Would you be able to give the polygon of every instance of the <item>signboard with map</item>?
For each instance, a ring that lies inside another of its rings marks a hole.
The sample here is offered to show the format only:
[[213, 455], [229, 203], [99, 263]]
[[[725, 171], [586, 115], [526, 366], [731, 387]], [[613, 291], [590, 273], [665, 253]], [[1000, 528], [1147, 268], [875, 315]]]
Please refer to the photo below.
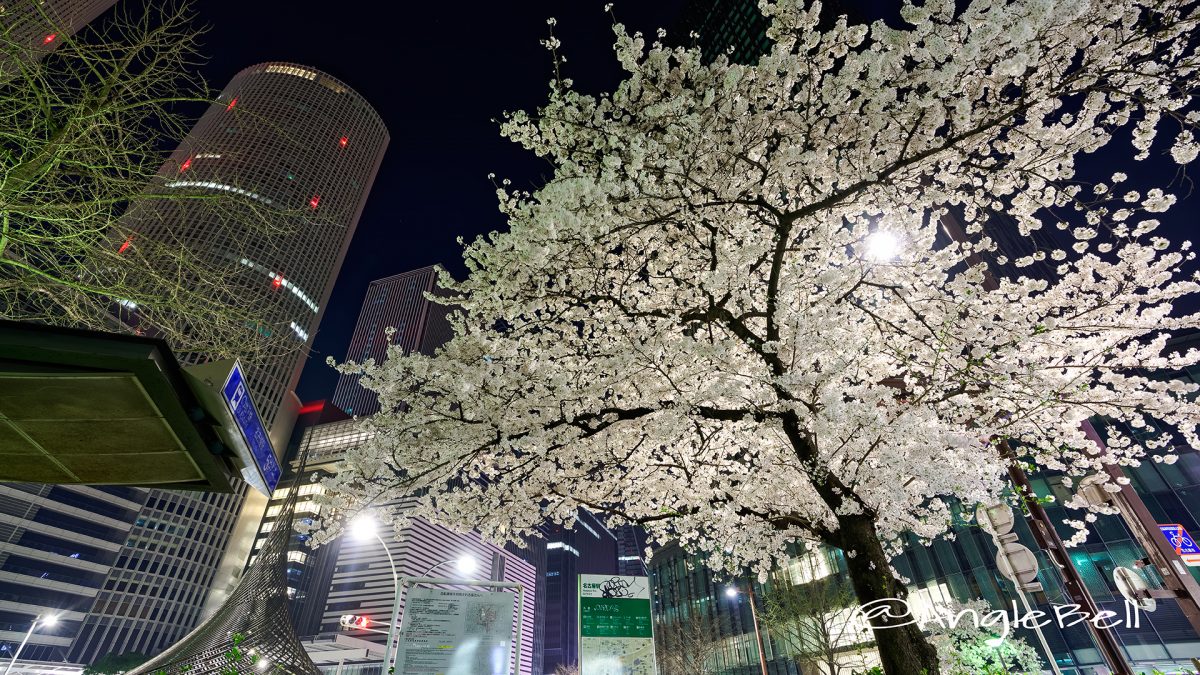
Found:
[[509, 592], [484, 592], [423, 587], [415, 587], [410, 590], [406, 601], [394, 671], [396, 675], [509, 675], [513, 642], [514, 594]]
[[656, 671], [651, 615], [649, 578], [637, 576], [596, 575], [580, 574], [579, 581], [580, 675], [655, 675]]

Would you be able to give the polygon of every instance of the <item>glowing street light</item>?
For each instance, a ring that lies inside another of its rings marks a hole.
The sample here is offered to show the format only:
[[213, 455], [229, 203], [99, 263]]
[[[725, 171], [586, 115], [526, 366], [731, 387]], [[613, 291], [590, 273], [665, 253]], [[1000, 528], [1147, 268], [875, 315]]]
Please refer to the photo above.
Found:
[[900, 248], [900, 242], [896, 235], [890, 232], [884, 231], [877, 231], [868, 236], [866, 240], [867, 252], [868, 257], [876, 261], [883, 262], [893, 260], [898, 256]]
[[57, 624], [58, 620], [57, 615], [38, 615], [31, 624], [30, 628], [22, 641], [14, 653], [12, 659], [4, 672], [6, 675], [10, 672], [17, 661], [23, 648], [26, 644], [35, 630], [40, 626], [51, 627]]
[[[758, 649], [761, 671], [761, 675], [768, 675], [767, 666], [765, 656], [765, 648], [756, 611], [754, 599], [753, 588], [751, 584], [747, 584], [747, 596], [751, 611], [753, 625]], [[732, 584], [725, 589], [725, 595], [731, 599], [736, 599], [740, 593], [736, 585]]]
[[392, 619], [388, 629], [388, 635], [384, 655], [385, 669], [391, 662], [391, 657], [396, 628], [396, 620], [400, 602], [401, 588], [398, 572], [388, 545], [379, 534], [378, 522], [372, 514], [364, 512], [351, 521], [348, 528], [352, 537], [359, 541], [368, 541], [373, 537], [381, 544], [387, 557], [393, 578], [394, 592]]
[[[392, 663], [392, 649], [399, 620], [399, 611], [402, 587], [394, 560], [387, 544], [380, 535], [378, 522], [370, 513], [362, 513], [349, 523], [347, 529], [353, 538], [359, 541], [368, 541], [373, 537], [383, 546], [392, 574], [395, 591], [383, 662], [385, 669]], [[424, 572], [419, 578], [427, 577], [435, 570], [443, 566], [453, 564], [461, 576], [468, 577], [478, 569], [478, 562], [472, 554], [463, 554], [458, 558], [437, 563]]]

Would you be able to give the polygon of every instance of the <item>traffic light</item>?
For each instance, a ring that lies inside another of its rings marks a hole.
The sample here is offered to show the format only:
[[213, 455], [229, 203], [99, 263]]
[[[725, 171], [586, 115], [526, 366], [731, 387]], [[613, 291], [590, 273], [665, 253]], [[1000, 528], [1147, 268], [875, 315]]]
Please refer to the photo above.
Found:
[[340, 619], [340, 624], [343, 628], [362, 629], [370, 628], [370, 620], [367, 616], [355, 615], [342, 615]]

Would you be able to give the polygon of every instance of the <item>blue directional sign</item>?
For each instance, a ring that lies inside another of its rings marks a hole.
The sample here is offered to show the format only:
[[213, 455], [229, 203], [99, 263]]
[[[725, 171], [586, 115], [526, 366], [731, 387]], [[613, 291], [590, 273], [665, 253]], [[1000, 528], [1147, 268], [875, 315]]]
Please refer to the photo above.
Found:
[[265, 483], [268, 494], [274, 490], [281, 476], [281, 470], [267, 434], [252, 401], [239, 364], [235, 362], [222, 391], [225, 400], [233, 414], [236, 422], [251, 451], [259, 472]]
[[1200, 566], [1200, 547], [1196, 542], [1180, 524], [1159, 524], [1160, 529], [1171, 545], [1189, 566]]

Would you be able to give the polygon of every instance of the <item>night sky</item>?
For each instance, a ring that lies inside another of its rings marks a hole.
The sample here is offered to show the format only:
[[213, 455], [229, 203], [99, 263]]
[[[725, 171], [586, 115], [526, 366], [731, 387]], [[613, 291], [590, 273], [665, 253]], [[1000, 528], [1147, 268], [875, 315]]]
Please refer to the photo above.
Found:
[[[614, 89], [621, 75], [612, 54], [610, 20], [602, 9], [607, 0], [539, 0], [447, 2], [330, 3], [313, 1], [205, 0], [196, 3], [200, 22], [208, 26], [204, 50], [210, 61], [201, 69], [210, 86], [218, 91], [242, 68], [264, 61], [292, 61], [320, 69], [348, 83], [378, 110], [390, 131], [391, 141], [316, 337], [315, 346], [297, 393], [305, 401], [331, 397], [337, 374], [324, 363], [326, 356], [343, 359], [369, 281], [438, 262], [460, 278], [464, 273], [457, 236], [469, 241], [481, 234], [505, 227], [488, 173], [533, 187], [548, 175], [549, 165], [499, 136], [496, 120], [505, 110], [532, 109], [545, 100], [551, 69], [550, 56], [538, 42], [547, 36], [546, 18], [553, 16], [567, 62], [564, 72], [581, 90], [597, 93]], [[614, 10], [619, 21], [651, 36], [658, 27], [674, 28], [685, 0], [617, 0]], [[1160, 185], [1171, 181], [1177, 168], [1162, 160], [1130, 165], [1127, 140], [1084, 163], [1105, 178], [1119, 167], [1137, 178], [1151, 177]], [[1181, 202], [1166, 219], [1171, 237], [1192, 233], [1197, 198], [1182, 199], [1185, 190], [1176, 185]], [[895, 19], [899, 0], [846, 0], [866, 17]]]
[[[548, 35], [547, 17], [556, 17], [555, 35], [564, 41], [565, 73], [582, 89], [596, 93], [613, 89], [621, 77], [612, 53], [610, 19], [602, 10], [607, 0], [520, 0], [513, 2], [466, 2], [420, 1], [372, 3], [242, 0], [204, 0], [196, 3], [200, 22], [209, 27], [203, 50], [210, 60], [202, 70], [211, 88], [219, 90], [242, 68], [264, 61], [291, 61], [314, 67], [345, 81], [377, 109], [390, 131], [391, 141], [316, 337], [314, 349], [297, 393], [305, 401], [331, 397], [337, 374], [323, 362], [327, 356], [343, 359], [369, 281], [438, 262], [460, 277], [465, 273], [456, 237], [467, 240], [504, 226], [488, 174], [511, 178], [518, 185], [532, 185], [547, 173], [548, 164], [499, 136], [497, 120], [505, 110], [532, 109], [545, 100], [551, 73], [550, 55], [538, 42]], [[614, 13], [626, 25], [651, 35], [659, 26], [672, 27], [684, 0], [638, 0], [615, 3]]]

